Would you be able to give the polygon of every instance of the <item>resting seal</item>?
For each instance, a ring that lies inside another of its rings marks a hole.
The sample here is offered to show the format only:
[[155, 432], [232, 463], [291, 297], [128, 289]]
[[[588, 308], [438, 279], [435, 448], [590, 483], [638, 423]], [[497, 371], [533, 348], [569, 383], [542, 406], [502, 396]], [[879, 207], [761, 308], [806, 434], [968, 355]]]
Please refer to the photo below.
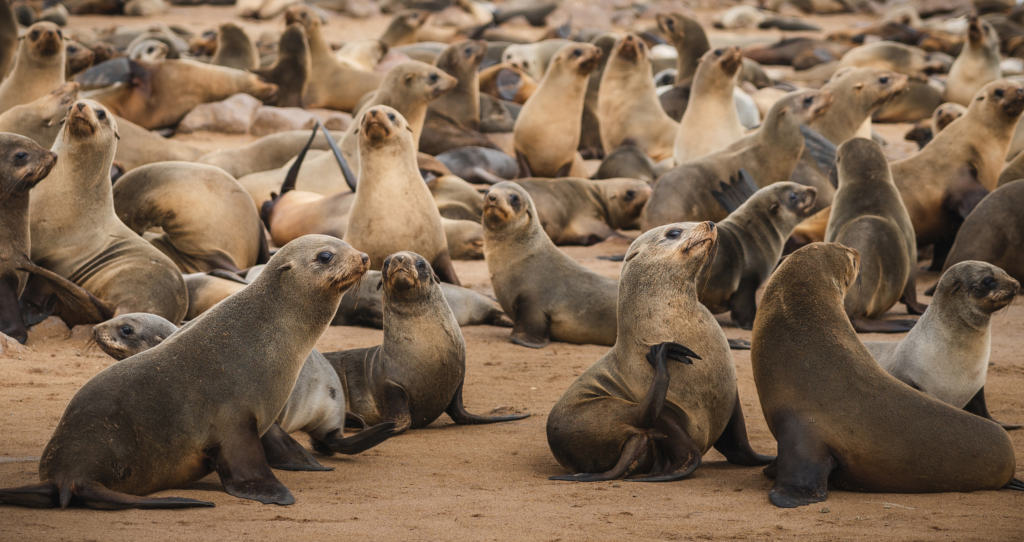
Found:
[[627, 179], [609, 179], [597, 181], [573, 178], [553, 179], [522, 179], [515, 181], [529, 193], [537, 210], [539, 220], [547, 236], [557, 245], [592, 245], [617, 234], [616, 229], [635, 229], [638, 218], [651, 193], [651, 187], [643, 180]]

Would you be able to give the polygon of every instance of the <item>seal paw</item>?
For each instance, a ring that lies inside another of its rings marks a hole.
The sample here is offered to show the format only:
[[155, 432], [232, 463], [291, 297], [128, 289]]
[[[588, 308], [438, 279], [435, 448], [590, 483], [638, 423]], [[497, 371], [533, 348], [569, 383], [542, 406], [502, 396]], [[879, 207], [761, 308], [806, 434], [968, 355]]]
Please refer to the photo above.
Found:
[[796, 488], [786, 487], [788, 488], [773, 488], [770, 493], [770, 500], [775, 506], [783, 508], [795, 508], [826, 500], [827, 493], [808, 492], [802, 491]]

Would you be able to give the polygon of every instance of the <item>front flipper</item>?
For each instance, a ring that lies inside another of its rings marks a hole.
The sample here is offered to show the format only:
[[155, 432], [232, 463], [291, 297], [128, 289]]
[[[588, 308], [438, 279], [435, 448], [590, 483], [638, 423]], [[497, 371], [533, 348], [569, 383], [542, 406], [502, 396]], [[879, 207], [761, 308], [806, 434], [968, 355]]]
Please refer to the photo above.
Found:
[[729, 299], [729, 304], [731, 311], [730, 317], [736, 325], [741, 328], [747, 330], [752, 329], [756, 312], [756, 292], [758, 284], [756, 279], [749, 277], [744, 277], [741, 280], [737, 289]]
[[267, 504], [289, 505], [294, 503], [294, 498], [290, 492], [274, 475], [268, 463], [257, 432], [255, 420], [251, 419], [224, 436], [213, 456], [215, 468], [227, 493], [237, 497], [255, 500]]
[[464, 407], [462, 394], [463, 384], [460, 384], [451, 402], [447, 408], [446, 412], [456, 424], [462, 425], [479, 424], [485, 424], [510, 421], [522, 419], [530, 416], [530, 414], [519, 414], [503, 416], [486, 416], [469, 413]]
[[916, 322], [915, 320], [883, 320], [871, 319], [864, 317], [858, 317], [851, 320], [852, 325], [858, 333], [902, 333], [910, 330]]
[[1000, 425], [1007, 431], [1019, 429], [1023, 426], [1015, 424], [1007, 424], [994, 419], [992, 417], [988, 410], [984, 393], [984, 387], [981, 387], [976, 394], [967, 404], [963, 409], [966, 411], [990, 420]]
[[358, 454], [377, 445], [395, 435], [395, 423], [389, 421], [380, 423], [360, 431], [349, 437], [344, 437], [340, 429], [336, 429], [327, 435], [323, 441], [313, 439], [312, 444], [316, 451], [325, 455], [330, 455], [337, 453], [348, 455]]
[[394, 423], [394, 435], [400, 434], [411, 428], [412, 424], [411, 410], [409, 397], [407, 392], [401, 385], [388, 379], [383, 386], [383, 396], [379, 404], [384, 419]]
[[917, 297], [916, 282], [916, 277], [917, 271], [916, 266], [911, 266], [910, 275], [901, 298], [901, 302], [906, 306], [908, 314], [917, 315], [922, 315], [928, 306], [919, 302]]
[[281, 470], [306, 471], [330, 471], [334, 468], [322, 466], [314, 456], [297, 442], [276, 423], [260, 438], [268, 464], [273, 468]]
[[432, 267], [440, 280], [457, 286], [462, 286], [455, 271], [449, 252], [446, 250], [433, 261]]
[[550, 324], [547, 316], [533, 299], [521, 296], [516, 299], [513, 311], [515, 315], [513, 328], [510, 339], [512, 343], [531, 348], [542, 348], [549, 343]]
[[826, 500], [828, 492], [828, 479], [836, 463], [824, 443], [811, 434], [797, 421], [789, 417], [785, 417], [776, 425], [778, 446], [778, 458], [765, 469], [766, 474], [775, 478], [775, 483], [770, 493], [770, 500], [774, 505], [784, 508], [793, 508]]
[[575, 155], [572, 160], [558, 168], [554, 174], [553, 178], [560, 178], [569, 176], [572, 169], [575, 157]]
[[745, 422], [738, 394], [737, 394], [732, 414], [722, 434], [714, 444], [715, 449], [722, 453], [730, 463], [747, 466], [765, 465], [771, 462], [775, 457], [755, 453], [751, 448], [745, 426]]

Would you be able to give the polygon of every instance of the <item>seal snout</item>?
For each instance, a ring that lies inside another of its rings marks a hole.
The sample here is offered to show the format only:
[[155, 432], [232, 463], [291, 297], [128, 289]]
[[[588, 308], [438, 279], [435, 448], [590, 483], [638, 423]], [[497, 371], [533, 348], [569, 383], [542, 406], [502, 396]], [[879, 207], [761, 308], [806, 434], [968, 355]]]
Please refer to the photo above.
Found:
[[739, 47], [732, 46], [726, 49], [721, 55], [720, 64], [724, 72], [728, 74], [735, 74], [742, 63], [742, 55]]
[[372, 141], [379, 142], [391, 136], [393, 123], [397, 123], [396, 111], [387, 111], [383, 108], [373, 108], [366, 112], [363, 118], [363, 131], [366, 137]]

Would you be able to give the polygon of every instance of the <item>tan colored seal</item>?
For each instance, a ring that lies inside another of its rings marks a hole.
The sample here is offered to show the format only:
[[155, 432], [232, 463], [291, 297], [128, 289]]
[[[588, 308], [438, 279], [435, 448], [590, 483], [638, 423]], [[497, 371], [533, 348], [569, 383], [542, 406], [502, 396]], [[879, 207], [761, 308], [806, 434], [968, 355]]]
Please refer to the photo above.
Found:
[[61, 129], [63, 121], [72, 104], [77, 100], [79, 84], [71, 82], [65, 83], [39, 98], [31, 102], [12, 107], [0, 114], [0, 132], [14, 133], [28, 137], [40, 145], [47, 148], [51, 147]]
[[976, 16], [972, 16], [968, 23], [966, 40], [960, 53], [952, 64], [946, 81], [945, 100], [967, 106], [980, 89], [988, 83], [1001, 77], [1000, 62], [1000, 39], [994, 28], [988, 23]]
[[0, 112], [4, 112], [14, 106], [29, 103], [45, 95], [65, 83], [65, 64], [66, 53], [63, 41], [63, 33], [57, 25], [49, 22], [41, 22], [31, 25], [18, 48], [13, 67], [0, 84]]
[[725, 148], [742, 137], [745, 130], [739, 119], [733, 96], [736, 78], [741, 62], [741, 52], [738, 47], [710, 50], [702, 56], [695, 74], [687, 107], [679, 124], [674, 143], [673, 161], [677, 166]]
[[901, 492], [967, 491], [999, 488], [1011, 483], [1024, 490], [1024, 484], [1013, 480], [1015, 465], [1014, 451], [1008, 435], [999, 425], [930, 398], [886, 374], [859, 340], [842, 306], [847, 289], [857, 278], [858, 258], [854, 250], [835, 244], [814, 243], [791, 254], [767, 282], [754, 327], [751, 357], [755, 383], [768, 426], [778, 442], [778, 457], [765, 473], [776, 480], [769, 499], [778, 507], [797, 507], [827, 499], [828, 485], [856, 491]]
[[[369, 258], [337, 239], [324, 236], [308, 236], [283, 247], [256, 281], [159, 345], [105, 369], [76, 392], [41, 457], [39, 473], [42, 484], [0, 491], [0, 502], [8, 504], [68, 507], [71, 503], [96, 508], [171, 508], [209, 506], [213, 503], [172, 497], [148, 498], [139, 496], [193, 482], [216, 470], [226, 491], [238, 497], [285, 505], [295, 502], [292, 494], [272, 474], [259, 439], [269, 429], [287, 401], [304, 362], [338, 306], [342, 293], [364, 273]], [[269, 338], [263, 331], [268, 325], [289, 332]]]
[[671, 224], [646, 232], [630, 245], [623, 267], [618, 300], [619, 328], [614, 347], [567, 388], [552, 410], [547, 421], [547, 441], [557, 461], [575, 474], [552, 477], [562, 481], [599, 481], [627, 477], [640, 481], [672, 481], [687, 477], [700, 465], [702, 456], [714, 445], [732, 463], [751, 465], [765, 464], [772, 458], [755, 454], [748, 443], [736, 385], [735, 371], [724, 333], [708, 310], [697, 301], [698, 282], [707, 269], [718, 236], [713, 222]]
[[495, 294], [503, 309], [515, 323], [510, 339], [517, 344], [533, 348], [542, 348], [551, 340], [575, 343], [612, 345], [615, 340], [615, 300], [617, 285], [615, 280], [597, 274], [585, 268], [559, 250], [545, 234], [536, 208], [528, 192], [516, 183], [504, 182], [492, 186], [485, 197], [483, 224], [485, 231], [485, 257]]
[[538, 217], [547, 236], [557, 245], [592, 245], [617, 234], [616, 229], [636, 229], [637, 221], [651, 193], [651, 187], [644, 181], [632, 179], [608, 179], [597, 181], [574, 178], [553, 179], [520, 179], [515, 182], [528, 191], [538, 212]]
[[871, 138], [871, 115], [890, 99], [906, 90], [908, 82], [907, 76], [893, 71], [853, 67], [837, 71], [822, 88], [830, 93], [834, 100], [833, 105], [820, 116], [807, 124], [834, 144], [838, 145], [855, 136]]
[[180, 323], [187, 309], [187, 295], [180, 272], [170, 259], [123, 224], [115, 213], [110, 182], [110, 171], [116, 148], [116, 122], [111, 114], [94, 101], [77, 101], [68, 114], [64, 127], [53, 148], [58, 156], [58, 162], [44, 183], [33, 190], [30, 200], [32, 259], [40, 265], [76, 283], [121, 313], [132, 312], [149, 312]]
[[119, 138], [115, 156], [115, 161], [121, 164], [127, 171], [145, 165], [157, 162], [174, 161], [192, 162], [197, 160], [205, 153], [201, 149], [188, 143], [164, 137], [157, 133], [142, 127], [123, 118], [117, 118]]

